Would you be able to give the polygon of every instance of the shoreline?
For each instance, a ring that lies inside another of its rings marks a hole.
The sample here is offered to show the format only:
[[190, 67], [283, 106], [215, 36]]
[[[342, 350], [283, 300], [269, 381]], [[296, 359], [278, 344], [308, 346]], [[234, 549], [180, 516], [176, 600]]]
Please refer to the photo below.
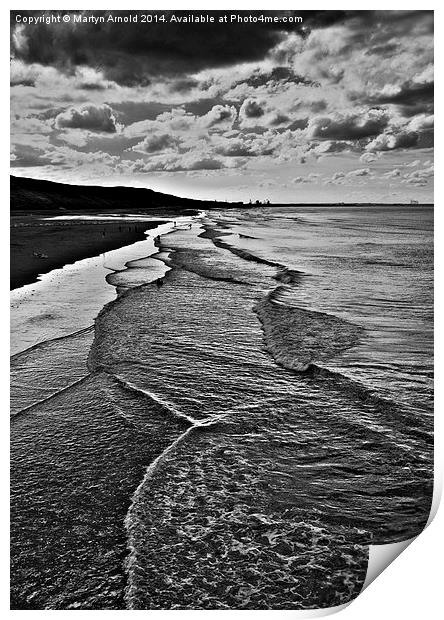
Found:
[[[159, 251], [155, 244], [155, 237], [169, 232], [189, 218], [185, 217], [177, 217], [174, 222], [169, 220], [159, 221], [155, 228], [148, 228], [152, 221], [136, 223], [146, 231], [141, 240], [102, 254], [96, 253], [91, 257], [65, 265], [40, 276], [37, 281], [11, 291], [11, 355], [17, 354], [50, 340], [69, 335], [92, 325], [98, 314], [106, 304], [115, 299], [119, 292], [119, 272], [131, 270], [137, 275], [137, 262], [142, 260], [149, 269], [151, 281], [164, 276], [169, 267], [162, 261], [155, 258]], [[146, 278], [146, 268], [141, 275]], [[125, 227], [129, 222], [122, 222]], [[97, 229], [103, 230], [100, 224]], [[139, 285], [134, 281], [133, 286]]]
[[24, 218], [26, 223], [15, 223], [11, 217], [11, 256], [10, 289], [14, 290], [26, 285], [38, 282], [40, 276], [82, 260], [90, 258], [145, 240], [147, 230], [154, 229], [165, 222], [160, 219], [133, 220], [127, 219], [117, 219], [113, 221], [91, 219], [90, 221], [70, 220], [66, 221], [29, 217]]

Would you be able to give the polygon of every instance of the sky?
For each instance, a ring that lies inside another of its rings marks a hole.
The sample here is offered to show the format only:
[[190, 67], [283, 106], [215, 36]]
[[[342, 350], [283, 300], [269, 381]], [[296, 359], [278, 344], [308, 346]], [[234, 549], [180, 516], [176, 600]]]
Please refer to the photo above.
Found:
[[250, 11], [166, 12], [118, 11], [11, 11], [11, 174], [71, 183], [146, 187], [182, 196], [232, 201], [267, 200], [274, 202], [433, 202], [433, 11]]

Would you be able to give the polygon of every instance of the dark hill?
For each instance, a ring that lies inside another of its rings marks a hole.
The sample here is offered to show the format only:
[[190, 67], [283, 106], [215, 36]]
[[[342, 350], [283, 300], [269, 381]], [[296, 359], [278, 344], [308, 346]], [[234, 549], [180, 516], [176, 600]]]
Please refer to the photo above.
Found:
[[135, 209], [144, 211], [156, 208], [171, 208], [176, 210], [208, 208], [218, 206], [238, 206], [243, 203], [218, 203], [214, 201], [204, 201], [178, 197], [149, 189], [126, 187], [121, 186], [113, 187], [69, 185], [50, 181], [11, 176], [10, 180], [11, 194], [11, 211], [55, 210], [62, 208], [68, 210], [117, 210]]

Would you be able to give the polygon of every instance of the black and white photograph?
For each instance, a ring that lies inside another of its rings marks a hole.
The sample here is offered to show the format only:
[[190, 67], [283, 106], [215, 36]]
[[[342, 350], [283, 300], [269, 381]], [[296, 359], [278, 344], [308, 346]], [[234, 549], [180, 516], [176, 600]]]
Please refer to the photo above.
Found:
[[10, 10], [10, 17], [10, 553], [10, 610], [323, 610], [339, 608], [357, 598], [367, 583], [371, 550], [409, 541], [422, 533], [434, 511], [433, 327], [434, 131], [434, 12], [430, 10], [301, 10], [290, 10]]

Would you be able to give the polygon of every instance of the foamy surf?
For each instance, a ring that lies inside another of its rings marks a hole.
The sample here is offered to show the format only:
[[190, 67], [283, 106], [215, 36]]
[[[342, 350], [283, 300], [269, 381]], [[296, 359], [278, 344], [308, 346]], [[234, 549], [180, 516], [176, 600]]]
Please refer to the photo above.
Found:
[[[217, 238], [230, 235], [230, 226], [221, 215], [203, 220], [205, 234], [199, 226], [177, 228], [162, 241], [156, 255], [127, 262], [124, 270], [115, 274], [124, 293], [105, 306], [96, 318], [94, 340], [89, 351], [87, 380], [33, 406], [31, 415], [17, 416], [14, 440], [19, 456], [21, 437], [37, 434], [37, 450], [68, 463], [75, 444], [77, 459], [68, 488], [61, 473], [47, 492], [47, 461], [39, 461], [33, 451], [23, 465], [24, 476], [14, 483], [20, 497], [30, 497], [45, 512], [72, 506], [82, 524], [75, 525], [77, 538], [72, 540], [52, 521], [22, 524], [15, 534], [20, 562], [37, 579], [52, 569], [63, 583], [62, 593], [14, 589], [15, 599], [52, 608], [81, 608], [180, 609], [310, 609], [342, 605], [356, 597], [365, 580], [369, 544], [390, 544], [418, 534], [426, 521], [431, 483], [429, 422], [414, 416], [409, 408], [371, 391], [348, 375], [335, 374], [335, 361], [358, 347], [366, 333], [359, 324], [330, 312], [302, 307], [300, 296], [312, 290], [315, 277], [292, 262], [278, 261], [270, 239], [264, 246], [260, 260], [254, 260], [253, 244], [267, 232], [257, 231], [251, 213], [240, 234], [221, 246]], [[35, 525], [50, 542], [62, 536], [69, 549], [70, 572], [58, 563], [43, 567], [36, 562]], [[153, 283], [134, 286], [134, 273], [160, 257], [170, 268], [160, 288]], [[61, 360], [70, 358], [75, 337], [35, 348], [29, 362], [30, 378], [46, 348]], [[104, 570], [85, 543], [92, 538], [82, 523], [93, 515], [97, 505], [94, 536], [108, 561]], [[81, 580], [62, 581], [77, 567], [87, 566]], [[249, 243], [248, 256], [232, 251], [232, 243]], [[93, 509], [81, 502], [82, 494], [91, 499]], [[62, 435], [65, 428], [75, 429], [72, 437]], [[231, 212], [230, 222], [244, 217]], [[27, 539], [27, 557], [20, 552]]]

